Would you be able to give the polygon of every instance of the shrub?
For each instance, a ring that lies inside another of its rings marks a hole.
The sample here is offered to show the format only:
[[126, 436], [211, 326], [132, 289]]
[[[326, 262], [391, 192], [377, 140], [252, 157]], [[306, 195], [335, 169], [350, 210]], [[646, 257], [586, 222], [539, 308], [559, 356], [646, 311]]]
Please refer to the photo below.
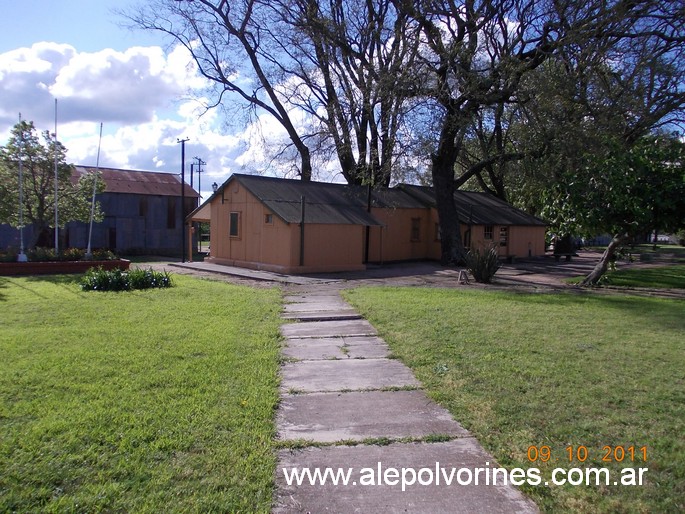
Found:
[[8, 248], [8, 249], [4, 251], [0, 251], [0, 262], [16, 262], [19, 253], [17, 249], [12, 248]]
[[169, 272], [156, 272], [151, 269], [146, 270], [140, 269], [135, 269], [128, 272], [128, 276], [131, 289], [165, 288], [171, 286], [171, 278]]
[[92, 251], [93, 260], [104, 261], [114, 260], [117, 258], [114, 253], [109, 250], [105, 249], [97, 249]]
[[492, 246], [485, 249], [475, 249], [468, 251], [465, 257], [466, 265], [467, 269], [473, 276], [477, 283], [490, 283], [495, 274], [500, 267], [499, 255], [496, 247]]
[[682, 246], [685, 246], [685, 229], [682, 229], [676, 233], [676, 238], [678, 239], [678, 243]]
[[57, 261], [58, 259], [57, 255], [54, 248], [44, 247], [37, 247], [28, 251], [27, 254], [28, 260], [32, 262], [44, 262]]
[[84, 250], [77, 248], [67, 248], [62, 252], [60, 256], [60, 260], [65, 261], [79, 261], [83, 259], [85, 254]]
[[172, 282], [170, 273], [166, 272], [158, 272], [151, 269], [147, 270], [138, 269], [127, 271], [123, 271], [119, 268], [109, 271], [100, 267], [89, 269], [82, 278], [80, 282], [81, 289], [85, 291], [93, 290], [102, 291], [124, 291], [137, 289], [160, 288], [172, 287]]

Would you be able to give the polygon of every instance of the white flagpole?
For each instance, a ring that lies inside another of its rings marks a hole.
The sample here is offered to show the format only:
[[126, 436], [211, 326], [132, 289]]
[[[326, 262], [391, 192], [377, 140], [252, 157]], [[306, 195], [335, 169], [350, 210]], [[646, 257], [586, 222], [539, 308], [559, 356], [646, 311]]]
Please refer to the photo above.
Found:
[[[23, 130], [22, 128], [20, 133], [19, 160], [19, 219], [20, 241], [20, 252], [17, 258], [18, 262], [27, 262], [27, 257], [24, 250], [24, 230], [23, 212], [24, 206], [23, 183], [23, 152], [24, 148], [23, 137]], [[19, 123], [21, 128], [22, 119], [21, 118], [21, 113], [19, 113]]]
[[54, 239], [55, 253], [59, 256], [59, 238], [58, 195], [58, 163], [57, 140], [57, 100], [55, 97], [55, 119], [54, 142], [54, 204], [55, 216]]
[[94, 217], [95, 203], [96, 189], [97, 181], [99, 173], [99, 165], [101, 142], [102, 136], [103, 124], [101, 121], [100, 128], [99, 139], [96, 163], [96, 170], [93, 176], [93, 186], [91, 206], [90, 223], [87, 249], [85, 257], [89, 260], [93, 258], [91, 249], [92, 233]]

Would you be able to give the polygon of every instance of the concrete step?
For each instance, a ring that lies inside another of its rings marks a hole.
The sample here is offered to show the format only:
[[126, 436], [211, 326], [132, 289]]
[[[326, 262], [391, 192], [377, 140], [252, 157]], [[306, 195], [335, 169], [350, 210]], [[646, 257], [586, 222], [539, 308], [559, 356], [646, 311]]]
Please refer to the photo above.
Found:
[[288, 339], [282, 351], [284, 356], [300, 360], [312, 360], [384, 358], [388, 356], [389, 349], [386, 343], [380, 338], [373, 336], [367, 337], [360, 337], [303, 338]]
[[[276, 514], [318, 512], [346, 512], [397, 514], [401, 513], [460, 514], [483, 513], [538, 513], [537, 506], [511, 485], [502, 485], [501, 475], [496, 485], [486, 485], [484, 473], [480, 474], [479, 485], [462, 485], [457, 481], [458, 471], [466, 467], [473, 473], [476, 468], [492, 469], [497, 466], [493, 458], [472, 437], [437, 443], [398, 443], [382, 446], [332, 446], [299, 450], [281, 450], [278, 455], [278, 465], [276, 475], [276, 496], [272, 513]], [[329, 479], [325, 485], [311, 485], [307, 479], [299, 485], [287, 483], [283, 470], [291, 472], [294, 467], [301, 469], [307, 466], [312, 472], [318, 467], [322, 472], [329, 467], [335, 473], [340, 469], [345, 473], [350, 470], [348, 485], [333, 485]], [[417, 474], [421, 471], [421, 479], [425, 484], [432, 475], [431, 485], [422, 485], [416, 477], [412, 485], [407, 485], [411, 480], [409, 468]], [[380, 482], [378, 473], [385, 478], [390, 468], [397, 470], [399, 477], [394, 485], [390, 485], [394, 473]], [[455, 469], [450, 486], [440, 469], [444, 469], [447, 476]], [[441, 481], [436, 485], [436, 465]], [[460, 480], [466, 480], [469, 475], [461, 473]], [[368, 483], [373, 477], [375, 484]], [[402, 476], [406, 479], [403, 487]]]
[[309, 392], [379, 389], [393, 387], [419, 387], [420, 383], [415, 379], [411, 371], [399, 361], [387, 359], [350, 359], [346, 360], [317, 360], [285, 363], [282, 368], [281, 391], [286, 391]]
[[336, 442], [348, 440], [361, 441], [365, 439], [385, 437], [392, 439], [397, 439], [410, 437], [419, 438], [437, 434], [463, 437], [470, 435], [460, 424], [453, 420], [448, 411], [427, 399], [423, 391], [411, 390], [333, 393], [320, 393], [289, 395], [283, 398], [279, 407], [277, 422], [279, 429], [279, 438], [283, 440], [305, 439], [320, 442]]
[[281, 332], [286, 338], [307, 337], [325, 337], [348, 336], [367, 336], [376, 335], [376, 331], [372, 325], [367, 321], [362, 319], [356, 319], [352, 320], [344, 320], [322, 321], [286, 324], [281, 326]]

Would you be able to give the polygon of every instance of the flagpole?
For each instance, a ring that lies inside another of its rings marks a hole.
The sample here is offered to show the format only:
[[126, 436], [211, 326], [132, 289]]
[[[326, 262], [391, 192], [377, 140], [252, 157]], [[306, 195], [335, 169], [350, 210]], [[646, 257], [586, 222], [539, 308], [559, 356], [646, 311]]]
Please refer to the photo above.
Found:
[[90, 222], [88, 240], [87, 250], [85, 256], [87, 260], [91, 260], [93, 257], [91, 249], [92, 233], [94, 217], [95, 203], [96, 190], [97, 182], [99, 174], [99, 165], [101, 142], [102, 136], [103, 124], [101, 121], [100, 126], [100, 130], [98, 147], [96, 163], [96, 170], [93, 176], [93, 186], [91, 206]]
[[27, 258], [24, 247], [24, 230], [23, 212], [24, 206], [23, 183], [23, 151], [24, 147], [23, 138], [23, 132], [21, 114], [19, 112], [20, 139], [19, 154], [19, 219], [20, 241], [20, 252], [17, 258], [17, 262], [27, 262]]
[[59, 233], [58, 200], [58, 163], [57, 140], [57, 100], [55, 97], [55, 119], [54, 142], [54, 206], [55, 216], [54, 239], [54, 243], [56, 256], [59, 256]]

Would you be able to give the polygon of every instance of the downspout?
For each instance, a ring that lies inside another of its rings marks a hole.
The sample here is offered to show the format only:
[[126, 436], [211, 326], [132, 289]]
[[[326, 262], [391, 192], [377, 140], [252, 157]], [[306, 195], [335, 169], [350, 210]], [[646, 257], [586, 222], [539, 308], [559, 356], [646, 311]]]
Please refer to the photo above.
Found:
[[300, 259], [299, 264], [301, 267], [304, 266], [304, 260], [305, 242], [304, 238], [305, 234], [305, 197], [304, 194], [301, 198], [301, 210], [300, 233]]

